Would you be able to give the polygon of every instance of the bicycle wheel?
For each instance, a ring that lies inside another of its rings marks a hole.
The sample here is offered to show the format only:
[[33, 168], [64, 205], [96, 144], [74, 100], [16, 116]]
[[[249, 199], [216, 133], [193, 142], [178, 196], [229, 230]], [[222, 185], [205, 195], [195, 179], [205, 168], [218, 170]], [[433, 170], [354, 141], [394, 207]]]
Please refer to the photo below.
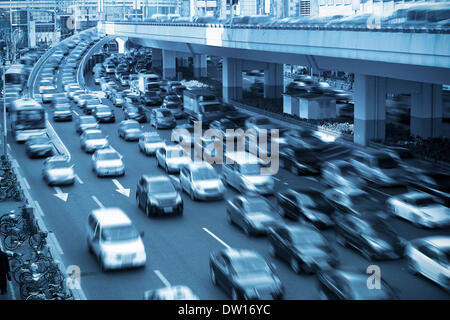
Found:
[[32, 285], [27, 283], [20, 285], [20, 295], [22, 300], [24, 300], [32, 294], [36, 294], [39, 293], [39, 288], [34, 285]]
[[10, 221], [5, 221], [0, 224], [0, 232], [1, 234], [5, 234], [9, 233], [14, 226], [14, 223]]
[[22, 267], [23, 263], [22, 259], [18, 256], [15, 256], [9, 260], [10, 265], [10, 269], [12, 273], [15, 273], [18, 269]]
[[6, 236], [4, 239], [4, 244], [6, 249], [9, 250], [14, 250], [18, 248], [21, 244], [21, 240], [19, 236], [16, 234], [11, 234], [11, 233], [7, 235]]
[[42, 237], [40, 233], [39, 232], [35, 234], [34, 234], [29, 237], [29, 244], [31, 248], [40, 248], [41, 246], [41, 241], [46, 243], [45, 239], [42, 239]]
[[29, 271], [23, 271], [18, 277], [19, 283], [23, 284], [31, 282], [33, 279], [33, 274]]

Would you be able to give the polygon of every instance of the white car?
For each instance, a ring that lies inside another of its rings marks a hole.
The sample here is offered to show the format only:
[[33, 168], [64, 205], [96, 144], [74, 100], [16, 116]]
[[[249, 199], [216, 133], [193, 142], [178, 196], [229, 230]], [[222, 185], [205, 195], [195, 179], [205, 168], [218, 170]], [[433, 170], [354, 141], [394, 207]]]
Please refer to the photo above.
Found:
[[224, 196], [225, 188], [219, 176], [211, 164], [204, 162], [196, 161], [198, 162], [192, 162], [188, 165], [181, 168], [180, 173], [180, 183], [183, 190], [190, 195], [191, 199], [195, 200], [199, 199], [203, 200], [212, 199], [222, 199]]
[[408, 260], [408, 269], [415, 274], [420, 274], [435, 282], [448, 291], [450, 290], [450, 236], [435, 236], [412, 240], [408, 245], [405, 253]]
[[180, 285], [166, 287], [153, 290], [149, 290], [144, 293], [144, 300], [199, 300], [198, 296], [192, 292], [192, 290], [188, 287]]
[[97, 129], [87, 129], [82, 133], [80, 137], [81, 149], [86, 152], [89, 153], [94, 152], [99, 149], [105, 148], [109, 146], [109, 143], [107, 137], [103, 134], [101, 130]]
[[179, 172], [181, 167], [187, 165], [191, 162], [191, 158], [186, 155], [183, 148], [177, 145], [166, 145], [156, 151], [156, 163], [158, 167], [164, 168], [167, 173], [175, 172], [175, 173]]
[[392, 214], [402, 218], [411, 222], [415, 225], [419, 227], [437, 228], [450, 226], [450, 209], [446, 207], [442, 204], [433, 196], [423, 192], [410, 192], [397, 196], [391, 197], [387, 202]]
[[139, 151], [147, 155], [155, 155], [156, 151], [157, 150], [165, 146], [165, 143], [159, 135], [158, 133], [154, 132], [145, 132], [140, 136], [138, 144]]
[[92, 167], [97, 176], [123, 176], [125, 173], [125, 167], [123, 161], [122, 162], [123, 156], [112, 148], [101, 149], [96, 151], [92, 156]]
[[63, 156], [52, 156], [54, 157], [47, 158], [44, 162], [44, 166], [42, 174], [44, 180], [48, 185], [52, 185], [73, 184], [75, 179], [75, 175], [72, 164], [70, 164], [67, 158]]
[[366, 183], [364, 179], [358, 174], [356, 172], [353, 167], [348, 161], [342, 160], [333, 160], [325, 163], [322, 168], [322, 175], [323, 179], [327, 185], [334, 187], [351, 187], [358, 188], [363, 187]]

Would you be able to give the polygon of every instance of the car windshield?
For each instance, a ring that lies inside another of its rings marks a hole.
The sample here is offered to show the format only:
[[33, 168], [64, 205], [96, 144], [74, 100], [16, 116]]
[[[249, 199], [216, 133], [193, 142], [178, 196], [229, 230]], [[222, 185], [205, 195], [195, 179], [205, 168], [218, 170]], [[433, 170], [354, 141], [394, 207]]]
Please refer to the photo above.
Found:
[[69, 167], [69, 163], [67, 161], [63, 160], [51, 160], [53, 161], [49, 161], [47, 166], [48, 166], [49, 169], [60, 169], [67, 168]]
[[139, 123], [134, 123], [135, 122], [131, 123], [127, 123], [126, 125], [126, 129], [140, 129], [140, 127]]
[[445, 248], [443, 251], [443, 255], [444, 259], [445, 259], [447, 260], [443, 262], [447, 265], [450, 264], [450, 246], [449, 248]]
[[96, 123], [96, 122], [95, 118], [88, 117], [90, 118], [84, 118], [79, 121], [82, 123], [87, 124]]
[[145, 137], [145, 142], [162, 142], [162, 140], [160, 136], [156, 135], [148, 135], [146, 136]]
[[239, 258], [234, 258], [231, 263], [235, 274], [239, 276], [244, 276], [248, 274], [261, 273], [266, 273], [270, 271], [270, 269], [264, 259], [256, 257], [243, 257]]
[[170, 95], [172, 96], [168, 96], [165, 98], [169, 101], [174, 102], [181, 102], [181, 100], [178, 96], [174, 95]]
[[420, 207], [423, 207], [438, 204], [433, 197], [422, 197], [415, 200], [415, 204]]
[[90, 99], [86, 101], [86, 104], [89, 105], [98, 105], [100, 103], [98, 99]]
[[167, 157], [170, 158], [174, 158], [183, 157], [183, 150], [181, 149], [174, 149], [170, 150], [167, 150]]
[[267, 201], [263, 200], [265, 199], [254, 198], [252, 199], [247, 199], [245, 206], [248, 213], [259, 212], [270, 212], [271, 210], [271, 208]]
[[349, 164], [345, 164], [347, 165], [343, 165], [339, 167], [342, 174], [343, 175], [345, 176], [350, 175], [354, 175], [355, 173], [354, 168]]
[[59, 105], [61, 106], [56, 106], [55, 109], [55, 111], [70, 111], [70, 107], [66, 106], [63, 106]]
[[124, 226], [103, 227], [102, 230], [102, 240], [106, 242], [126, 241], [137, 240], [139, 236], [139, 235], [135, 228], [131, 225], [122, 225]]
[[47, 138], [43, 137], [37, 137], [39, 138], [34, 138], [30, 139], [30, 143], [33, 144], [49, 144], [49, 140]]
[[303, 231], [292, 232], [291, 234], [292, 240], [294, 244], [299, 245], [306, 246], [311, 245], [315, 246], [320, 245], [326, 245], [326, 243], [324, 239], [319, 233], [312, 231], [305, 231], [301, 230]]
[[114, 152], [106, 152], [104, 153], [100, 153], [98, 156], [98, 160], [120, 160], [120, 155], [118, 153]]
[[172, 117], [172, 113], [170, 111], [166, 110], [160, 110], [158, 114], [159, 117]]
[[98, 112], [110, 112], [110, 109], [108, 107], [104, 106], [100, 107], [97, 107], [96, 110]]
[[215, 112], [220, 111], [220, 105], [218, 104], [206, 104], [208, 105], [203, 105], [203, 108], [204, 112]]
[[349, 195], [349, 199], [351, 203], [351, 207], [355, 210], [362, 211], [366, 211], [366, 210], [370, 211], [374, 209], [375, 208], [374, 204], [375, 206], [374, 200], [369, 194], [363, 193], [364, 194], [359, 194]]
[[90, 133], [86, 133], [86, 138], [89, 139], [103, 139], [104, 137], [104, 135], [100, 132], [92, 132]]
[[270, 121], [266, 118], [257, 118], [255, 122], [258, 125], [263, 125], [270, 124]]
[[261, 173], [261, 169], [258, 163], [247, 163], [245, 164], [241, 164], [240, 166], [240, 170], [243, 175], [260, 175]]
[[192, 171], [192, 174], [193, 180], [207, 180], [218, 179], [218, 176], [214, 169], [208, 168], [204, 167], [206, 168], [197, 168], [197, 169]]
[[390, 157], [384, 157], [382, 158], [378, 158], [378, 160], [377, 160], [379, 168], [384, 169], [393, 169], [398, 167], [397, 161], [394, 158]]
[[169, 181], [163, 180], [165, 181], [157, 181], [149, 183], [149, 192], [152, 193], [171, 193], [175, 192], [175, 190], [173, 184]]

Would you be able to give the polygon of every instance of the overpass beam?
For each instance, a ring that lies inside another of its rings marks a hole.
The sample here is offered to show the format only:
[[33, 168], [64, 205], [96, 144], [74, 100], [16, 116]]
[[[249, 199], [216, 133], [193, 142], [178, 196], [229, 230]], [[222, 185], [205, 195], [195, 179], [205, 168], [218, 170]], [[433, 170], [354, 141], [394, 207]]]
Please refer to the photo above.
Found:
[[443, 111], [442, 106], [442, 85], [423, 83], [421, 85], [421, 90], [417, 93], [411, 93], [411, 113], [410, 132], [412, 136], [418, 136], [424, 138], [438, 137], [441, 135], [442, 119], [442, 115]]
[[264, 98], [280, 98], [283, 91], [283, 64], [268, 63], [266, 68], [264, 70]]
[[230, 102], [230, 100], [242, 100], [242, 71], [243, 61], [240, 59], [225, 57], [223, 59], [222, 77], [223, 93], [223, 100], [226, 102]]
[[207, 56], [205, 55], [194, 55], [193, 60], [193, 69], [194, 77], [196, 78], [207, 77]]
[[167, 80], [168, 79], [174, 79], [176, 76], [176, 53], [175, 51], [167, 50], [162, 50], [163, 65], [162, 69], [162, 73], [163, 79]]
[[386, 78], [359, 74], [356, 74], [354, 84], [355, 99], [354, 118], [354, 142], [363, 145], [367, 145], [370, 140], [385, 140], [386, 113], [385, 111], [386, 97], [386, 90], [387, 82]]
[[158, 68], [160, 69], [162, 65], [162, 49], [152, 48], [152, 68]]

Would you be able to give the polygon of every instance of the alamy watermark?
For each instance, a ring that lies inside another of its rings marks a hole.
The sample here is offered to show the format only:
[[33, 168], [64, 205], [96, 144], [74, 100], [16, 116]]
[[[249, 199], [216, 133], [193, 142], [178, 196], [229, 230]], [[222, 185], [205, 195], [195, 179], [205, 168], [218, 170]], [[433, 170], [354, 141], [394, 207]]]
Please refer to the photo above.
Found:
[[367, 280], [366, 283], [368, 289], [372, 290], [377, 289], [381, 289], [381, 268], [377, 265], [369, 265], [366, 270], [366, 274], [370, 275]]
[[79, 266], [77, 265], [71, 265], [66, 268], [66, 273], [68, 276], [66, 279], [66, 287], [70, 290], [81, 290], [81, 270]]

